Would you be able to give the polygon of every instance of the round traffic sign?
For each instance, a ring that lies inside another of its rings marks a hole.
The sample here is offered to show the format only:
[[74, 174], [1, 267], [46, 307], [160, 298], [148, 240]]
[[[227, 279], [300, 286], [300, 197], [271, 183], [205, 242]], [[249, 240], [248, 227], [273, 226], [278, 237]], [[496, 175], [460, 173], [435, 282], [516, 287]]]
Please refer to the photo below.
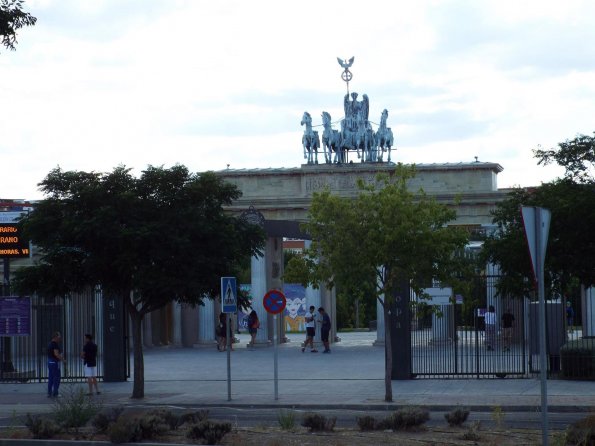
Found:
[[265, 295], [263, 299], [263, 305], [266, 311], [271, 314], [279, 314], [285, 309], [286, 305], [286, 298], [282, 291], [276, 290], [269, 290]]

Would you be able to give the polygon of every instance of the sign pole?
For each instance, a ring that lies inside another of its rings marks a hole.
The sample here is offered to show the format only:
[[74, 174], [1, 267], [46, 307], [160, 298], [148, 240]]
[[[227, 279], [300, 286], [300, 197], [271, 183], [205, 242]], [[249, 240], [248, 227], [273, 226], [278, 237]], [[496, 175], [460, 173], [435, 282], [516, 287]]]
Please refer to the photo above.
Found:
[[231, 401], [231, 344], [232, 346], [231, 339], [232, 332], [231, 327], [231, 314], [229, 314], [227, 322], [226, 333], [226, 339], [227, 361], [227, 381], [228, 401]]
[[231, 327], [231, 315], [237, 312], [237, 283], [235, 277], [221, 277], [221, 295], [222, 313], [226, 314], [225, 318], [226, 322], [225, 334], [226, 338], [227, 366], [227, 379], [228, 401], [231, 401], [231, 355], [232, 337], [233, 331]]
[[277, 335], [278, 333], [277, 314], [273, 315], [274, 333], [273, 339], [274, 345], [274, 392], [275, 400], [278, 400], [278, 339]]
[[547, 394], [547, 373], [546, 350], [546, 316], [545, 301], [544, 278], [544, 260], [545, 254], [542, 249], [542, 208], [535, 208], [535, 239], [536, 259], [535, 263], [537, 276], [538, 288], [540, 329], [539, 334], [540, 341], [539, 345], [540, 351], [540, 369], [541, 391], [542, 438], [542, 446], [548, 446], [548, 417]]

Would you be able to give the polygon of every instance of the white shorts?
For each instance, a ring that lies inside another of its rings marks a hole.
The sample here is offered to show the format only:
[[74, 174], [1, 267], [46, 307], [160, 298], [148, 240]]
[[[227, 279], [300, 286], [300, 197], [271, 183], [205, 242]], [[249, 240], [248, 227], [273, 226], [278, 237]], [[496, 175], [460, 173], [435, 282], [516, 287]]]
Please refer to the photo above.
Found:
[[97, 368], [96, 366], [92, 367], [86, 366], [84, 368], [85, 377], [90, 378], [96, 377], [97, 375]]

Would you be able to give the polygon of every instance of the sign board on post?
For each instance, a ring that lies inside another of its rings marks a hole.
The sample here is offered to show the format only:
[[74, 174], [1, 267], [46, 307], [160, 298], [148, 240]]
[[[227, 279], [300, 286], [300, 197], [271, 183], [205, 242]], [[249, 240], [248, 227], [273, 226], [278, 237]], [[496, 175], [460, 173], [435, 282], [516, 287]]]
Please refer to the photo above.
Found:
[[17, 296], [7, 296], [5, 297], [0, 297], [0, 336], [27, 336], [31, 334], [31, 303], [29, 297], [20, 298]]
[[221, 277], [221, 291], [222, 313], [237, 313], [237, 294], [236, 277]]
[[18, 225], [15, 223], [0, 223], [0, 257], [5, 258], [25, 258], [30, 256], [29, 241], [22, 239]]
[[279, 314], [285, 309], [286, 305], [286, 298], [283, 292], [276, 290], [269, 290], [265, 295], [263, 299], [263, 305], [266, 311], [271, 314]]

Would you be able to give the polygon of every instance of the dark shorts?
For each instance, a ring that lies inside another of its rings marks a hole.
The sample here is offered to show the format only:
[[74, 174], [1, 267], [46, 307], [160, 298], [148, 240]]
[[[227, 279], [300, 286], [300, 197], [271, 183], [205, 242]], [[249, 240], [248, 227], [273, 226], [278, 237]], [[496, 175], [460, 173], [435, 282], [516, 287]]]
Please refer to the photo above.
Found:
[[257, 332], [257, 328], [249, 328], [249, 334], [256, 334]]
[[314, 337], [315, 335], [315, 327], [306, 327], [306, 331], [307, 337]]
[[321, 340], [324, 342], [328, 342], [329, 340], [329, 336], [330, 330], [321, 329]]

